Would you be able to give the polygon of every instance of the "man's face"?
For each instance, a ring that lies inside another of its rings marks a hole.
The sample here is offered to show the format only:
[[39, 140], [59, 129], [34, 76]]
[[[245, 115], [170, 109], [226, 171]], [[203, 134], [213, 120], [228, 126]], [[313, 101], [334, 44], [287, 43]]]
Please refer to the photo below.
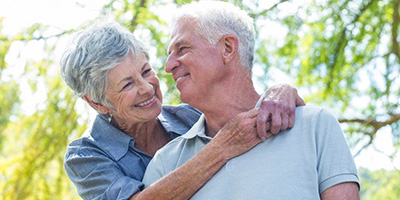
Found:
[[216, 92], [215, 84], [221, 80], [224, 73], [223, 70], [223, 63], [221, 53], [220, 44], [211, 45], [203, 38], [196, 36], [193, 26], [193, 20], [183, 20], [176, 25], [171, 36], [171, 41], [168, 50], [169, 55], [166, 64], [166, 72], [172, 73], [173, 77], [180, 92], [180, 96], [182, 101], [195, 107], [205, 99], [209, 95], [211, 95]]
[[159, 85], [159, 80], [143, 53], [139, 54], [133, 59], [132, 54], [129, 55], [125, 60], [109, 71], [108, 77], [109, 85], [106, 94], [110, 102], [115, 108], [108, 110], [122, 128], [128, 128], [134, 124], [134, 123], [148, 121], [158, 116], [161, 111], [162, 99], [161, 91]]

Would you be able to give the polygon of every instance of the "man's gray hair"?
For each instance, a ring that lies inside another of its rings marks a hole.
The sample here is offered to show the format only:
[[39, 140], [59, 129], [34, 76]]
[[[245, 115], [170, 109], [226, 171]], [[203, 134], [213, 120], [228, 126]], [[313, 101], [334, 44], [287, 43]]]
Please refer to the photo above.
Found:
[[239, 40], [239, 51], [241, 64], [247, 67], [251, 73], [254, 60], [254, 51], [255, 41], [254, 20], [243, 10], [230, 3], [217, 1], [202, 1], [198, 2], [194, 2], [181, 6], [178, 10], [173, 19], [173, 25], [175, 26], [184, 19], [194, 19], [195, 23], [193, 25], [197, 36], [204, 38], [211, 44], [216, 44], [224, 35], [231, 34], [235, 35]]
[[131, 32], [117, 23], [106, 21], [108, 22], [97, 23], [85, 30], [79, 32], [74, 41], [64, 53], [60, 62], [61, 68], [61, 73], [62, 77], [69, 87], [73, 89], [76, 94], [81, 97], [86, 94], [93, 102], [100, 103], [110, 108], [115, 108], [110, 103], [106, 96], [106, 92], [108, 85], [108, 71], [113, 68], [124, 60], [131, 53], [133, 57], [143, 52], [148, 60], [149, 58], [147, 50], [141, 42], [137, 40]]

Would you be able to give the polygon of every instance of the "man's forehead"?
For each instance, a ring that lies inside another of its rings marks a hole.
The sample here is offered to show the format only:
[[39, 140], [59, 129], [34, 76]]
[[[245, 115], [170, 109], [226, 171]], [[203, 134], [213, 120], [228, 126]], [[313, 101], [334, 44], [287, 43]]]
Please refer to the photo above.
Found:
[[189, 32], [193, 32], [194, 24], [195, 26], [196, 21], [192, 19], [189, 19], [185, 18], [180, 20], [175, 23], [172, 29], [171, 36], [171, 40], [172, 40], [178, 36], [179, 36], [185, 33]]
[[187, 45], [191, 42], [185, 37], [191, 34], [184, 34], [192, 31], [186, 28], [181, 28], [177, 26], [175, 26], [173, 33], [172, 33], [170, 42], [168, 46], [168, 55], [172, 49], [175, 48], [179, 47], [183, 45]]

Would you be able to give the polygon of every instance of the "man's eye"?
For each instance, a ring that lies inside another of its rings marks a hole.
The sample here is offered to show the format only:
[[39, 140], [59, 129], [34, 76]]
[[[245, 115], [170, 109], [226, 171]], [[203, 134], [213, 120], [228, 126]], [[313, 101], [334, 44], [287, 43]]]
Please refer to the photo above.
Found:
[[186, 49], [187, 49], [189, 48], [184, 46], [179, 48], [179, 53], [180, 53]]

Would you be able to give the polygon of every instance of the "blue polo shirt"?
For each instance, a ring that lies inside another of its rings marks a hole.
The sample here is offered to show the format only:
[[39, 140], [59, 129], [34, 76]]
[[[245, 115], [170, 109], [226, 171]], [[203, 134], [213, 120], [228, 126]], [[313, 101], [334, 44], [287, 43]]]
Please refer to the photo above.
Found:
[[[135, 147], [135, 139], [114, 127], [100, 116], [97, 116], [90, 130], [89, 129], [79, 138], [70, 143], [67, 148], [64, 163], [65, 169], [69, 177], [76, 187], [80, 196], [84, 199], [127, 199], [143, 188], [142, 179], [147, 166], [152, 157]], [[161, 123], [169, 135], [171, 139], [186, 133], [198, 119], [201, 113], [197, 110], [187, 105], [181, 105], [177, 106], [163, 106], [161, 114], [158, 117]]]

